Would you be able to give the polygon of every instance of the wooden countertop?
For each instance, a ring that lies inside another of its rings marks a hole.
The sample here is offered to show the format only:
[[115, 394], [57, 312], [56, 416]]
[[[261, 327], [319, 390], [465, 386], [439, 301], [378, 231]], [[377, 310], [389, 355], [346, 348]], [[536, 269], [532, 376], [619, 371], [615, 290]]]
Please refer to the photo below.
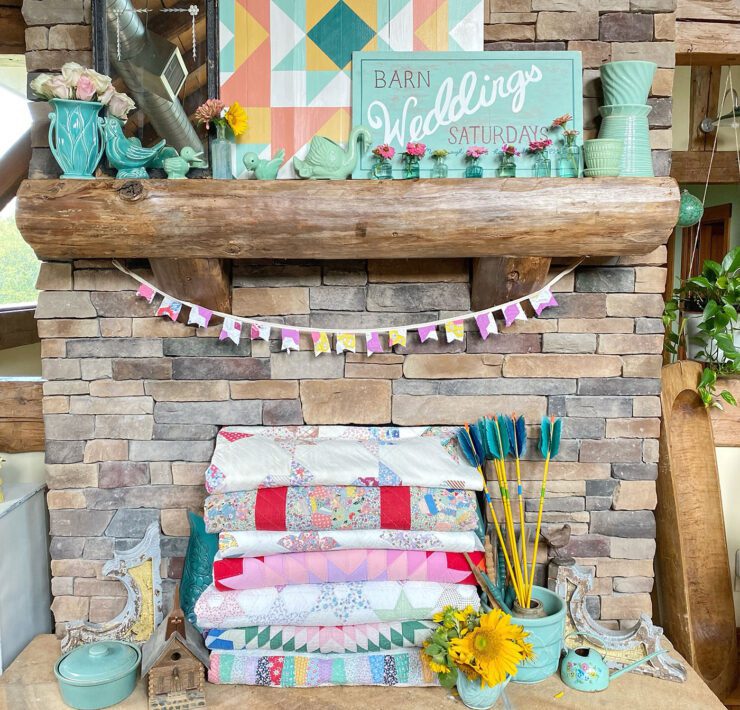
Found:
[[[511, 684], [507, 691], [514, 708], [574, 710], [600, 709], [701, 710], [724, 710], [723, 706], [689, 666], [687, 682], [680, 684], [631, 673], [621, 677], [604, 693], [580, 693], [566, 688], [556, 676], [534, 686]], [[442, 688], [333, 687], [310, 689], [280, 689], [252, 686], [210, 685], [206, 686], [208, 708], [223, 710], [250, 708], [257, 710], [343, 710], [394, 707], [406, 710], [427, 710], [431, 707], [463, 710], [463, 705]], [[0, 678], [0, 710], [54, 710], [66, 708], [61, 700], [53, 672], [53, 666], [59, 654], [59, 641], [52, 635], [37, 636]], [[118, 708], [146, 708], [146, 690], [141, 680], [134, 693]], [[554, 698], [561, 691], [565, 691], [562, 697]]]

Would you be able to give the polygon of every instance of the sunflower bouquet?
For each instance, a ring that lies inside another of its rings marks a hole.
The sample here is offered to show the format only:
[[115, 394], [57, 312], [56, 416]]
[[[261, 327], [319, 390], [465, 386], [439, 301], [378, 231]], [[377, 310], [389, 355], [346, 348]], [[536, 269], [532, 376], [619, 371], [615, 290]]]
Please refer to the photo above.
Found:
[[211, 125], [215, 125], [224, 128], [228, 126], [236, 137], [245, 132], [248, 124], [246, 110], [236, 101], [227, 107], [224, 102], [219, 99], [209, 99], [196, 109], [194, 116], [197, 125], [205, 125], [206, 130], [210, 130]]
[[511, 622], [511, 616], [497, 609], [487, 612], [473, 610], [470, 606], [462, 610], [447, 605], [442, 611], [434, 615], [433, 619], [438, 625], [424, 645], [424, 652], [431, 670], [437, 673], [442, 687], [452, 688], [457, 682], [459, 673], [463, 673], [470, 680], [480, 679], [481, 686], [493, 687], [505, 681], [507, 677], [516, 675], [519, 663], [533, 658], [532, 646], [526, 639], [528, 635], [522, 627]]

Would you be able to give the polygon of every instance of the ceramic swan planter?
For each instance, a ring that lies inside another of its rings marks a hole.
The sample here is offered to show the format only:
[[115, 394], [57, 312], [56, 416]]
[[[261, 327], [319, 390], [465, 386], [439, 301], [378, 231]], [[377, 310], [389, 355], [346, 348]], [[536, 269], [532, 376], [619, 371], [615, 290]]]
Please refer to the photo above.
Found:
[[354, 169], [360, 154], [357, 148], [358, 140], [362, 142], [361, 152], [365, 152], [371, 141], [371, 133], [365, 126], [355, 126], [350, 133], [347, 150], [342, 149], [339, 145], [332, 140], [323, 136], [315, 136], [311, 141], [308, 153], [304, 159], [294, 158], [293, 163], [296, 172], [301, 178], [312, 179], [319, 179], [342, 180], [348, 178]]

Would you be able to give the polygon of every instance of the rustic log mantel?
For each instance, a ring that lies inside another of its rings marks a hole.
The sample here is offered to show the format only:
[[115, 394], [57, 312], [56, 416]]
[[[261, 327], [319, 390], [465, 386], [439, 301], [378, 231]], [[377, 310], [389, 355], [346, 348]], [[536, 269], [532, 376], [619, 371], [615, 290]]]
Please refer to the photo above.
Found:
[[666, 242], [676, 222], [680, 195], [676, 182], [669, 178], [530, 179], [480, 179], [474, 180], [348, 181], [90, 180], [28, 180], [21, 185], [15, 218], [24, 237], [42, 259], [171, 257], [177, 254], [194, 258], [358, 259], [375, 258], [526, 256], [550, 257], [643, 255]]
[[666, 242], [676, 222], [680, 197], [676, 182], [669, 178], [546, 179], [483, 179], [469, 180], [349, 181], [93, 180], [27, 180], [20, 186], [15, 220], [24, 237], [41, 259], [149, 258], [160, 288], [176, 296], [227, 312], [229, 305], [228, 259], [362, 259], [473, 257], [473, 306], [517, 296], [544, 284], [551, 257], [644, 255]]

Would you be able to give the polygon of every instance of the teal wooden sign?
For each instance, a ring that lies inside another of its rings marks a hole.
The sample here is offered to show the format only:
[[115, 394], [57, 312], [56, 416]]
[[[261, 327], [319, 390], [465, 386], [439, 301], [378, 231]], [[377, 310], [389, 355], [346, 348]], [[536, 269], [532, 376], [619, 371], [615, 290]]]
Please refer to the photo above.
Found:
[[[552, 138], [555, 148], [561, 143], [562, 131], [550, 129], [553, 119], [569, 112], [574, 118], [567, 126], [582, 132], [582, 76], [580, 52], [515, 51], [511, 52], [354, 52], [352, 64], [352, 116], [354, 125], [364, 124], [372, 131], [372, 147], [386, 142], [395, 148], [394, 177], [402, 177], [401, 153], [409, 141], [425, 143], [429, 149], [421, 162], [421, 177], [428, 177], [433, 163], [430, 152], [444, 148], [451, 153], [447, 159], [450, 177], [461, 177], [465, 169], [465, 150], [474, 145], [486, 147], [490, 153], [480, 160], [485, 176], [496, 176], [502, 143], [513, 144], [522, 152], [517, 161], [517, 176], [532, 176], [534, 157], [525, 151], [530, 141]], [[369, 150], [361, 157], [352, 178], [369, 178], [375, 159]]]

